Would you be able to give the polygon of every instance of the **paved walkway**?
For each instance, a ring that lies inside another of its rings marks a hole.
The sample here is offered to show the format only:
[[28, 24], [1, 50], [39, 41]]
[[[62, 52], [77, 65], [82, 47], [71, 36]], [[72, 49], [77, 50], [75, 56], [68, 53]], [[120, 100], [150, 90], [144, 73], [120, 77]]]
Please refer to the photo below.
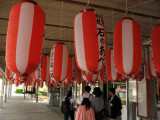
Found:
[[48, 108], [47, 103], [40, 103], [42, 102], [36, 103], [35, 100], [31, 100], [30, 98], [27, 98], [24, 100], [23, 96], [13, 96], [9, 99], [8, 99], [7, 103], [5, 103], [3, 108], [1, 109], [0, 107], [0, 120], [63, 120], [63, 114], [61, 114], [59, 107], [49, 107]]

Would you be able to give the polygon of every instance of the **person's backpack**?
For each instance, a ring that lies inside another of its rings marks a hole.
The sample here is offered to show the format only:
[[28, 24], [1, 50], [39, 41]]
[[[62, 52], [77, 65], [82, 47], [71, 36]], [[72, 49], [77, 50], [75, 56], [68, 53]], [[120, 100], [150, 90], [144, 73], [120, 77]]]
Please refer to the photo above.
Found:
[[66, 98], [64, 99], [66, 100], [62, 101], [61, 108], [61, 112], [64, 114], [66, 114], [70, 112], [71, 110], [70, 104], [71, 106], [70, 102], [70, 98]]

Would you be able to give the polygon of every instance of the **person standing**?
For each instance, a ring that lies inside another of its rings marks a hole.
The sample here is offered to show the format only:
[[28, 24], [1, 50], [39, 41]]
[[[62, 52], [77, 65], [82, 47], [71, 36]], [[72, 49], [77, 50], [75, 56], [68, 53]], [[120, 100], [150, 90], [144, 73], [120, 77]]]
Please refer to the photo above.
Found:
[[68, 91], [67, 94], [66, 98], [62, 101], [61, 110], [61, 111], [64, 115], [64, 120], [68, 120], [69, 116], [71, 119], [72, 120], [74, 120], [74, 111], [75, 101], [72, 97], [72, 91]]
[[105, 118], [106, 117], [104, 111], [105, 113], [104, 109], [105, 111], [104, 99], [102, 97], [102, 92], [100, 88], [99, 87], [95, 87], [93, 93], [94, 96], [95, 94], [95, 97], [92, 102], [92, 107], [94, 108], [95, 114], [95, 120], [104, 120]]
[[109, 91], [110, 98], [109, 99], [109, 103], [111, 110], [110, 116], [110, 120], [121, 120], [121, 115], [122, 115], [121, 111], [122, 107], [120, 98], [116, 95], [115, 94], [115, 89], [114, 88], [110, 88]]
[[94, 97], [91, 93], [90, 94], [91, 88], [90, 86], [85, 86], [85, 91], [80, 97], [80, 104], [81, 104], [84, 98], [89, 98], [89, 100], [91, 103], [92, 105], [92, 99], [93, 101]]
[[89, 98], [84, 98], [81, 104], [78, 108], [76, 114], [75, 120], [95, 120], [95, 115], [94, 110], [91, 106], [91, 101], [90, 103]]

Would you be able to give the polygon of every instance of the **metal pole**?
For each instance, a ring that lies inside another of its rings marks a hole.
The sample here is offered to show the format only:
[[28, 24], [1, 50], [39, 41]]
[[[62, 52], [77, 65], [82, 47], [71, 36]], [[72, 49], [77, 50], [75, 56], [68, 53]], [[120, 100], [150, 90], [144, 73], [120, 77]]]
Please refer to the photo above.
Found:
[[3, 106], [3, 99], [4, 87], [4, 80], [2, 78], [2, 82], [1, 93], [1, 101], [0, 108], [4, 107]]
[[129, 80], [127, 80], [126, 83], [126, 101], [127, 113], [127, 120], [129, 120]]
[[8, 82], [6, 78], [5, 83], [5, 98], [4, 102], [6, 103], [7, 101], [7, 90]]

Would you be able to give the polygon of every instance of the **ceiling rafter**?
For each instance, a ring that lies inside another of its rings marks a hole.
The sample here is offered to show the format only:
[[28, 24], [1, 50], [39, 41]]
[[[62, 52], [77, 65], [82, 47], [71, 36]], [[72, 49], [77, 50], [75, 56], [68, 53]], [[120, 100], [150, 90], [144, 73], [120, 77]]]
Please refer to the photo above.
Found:
[[[116, 11], [122, 13], [126, 13], [126, 10], [122, 9], [115, 8], [106, 6], [99, 5], [93, 4], [90, 5], [93, 7], [102, 9]], [[145, 17], [155, 19], [160, 19], [160, 17], [158, 16], [154, 16], [140, 13], [127, 10], [127, 14], [133, 14], [137, 16]], [[87, 6], [87, 3], [83, 2], [76, 1], [70, 0], [63, 0], [63, 2], [77, 5], [86, 6]], [[57, 1], [62, 2], [62, 0], [54, 0]]]

